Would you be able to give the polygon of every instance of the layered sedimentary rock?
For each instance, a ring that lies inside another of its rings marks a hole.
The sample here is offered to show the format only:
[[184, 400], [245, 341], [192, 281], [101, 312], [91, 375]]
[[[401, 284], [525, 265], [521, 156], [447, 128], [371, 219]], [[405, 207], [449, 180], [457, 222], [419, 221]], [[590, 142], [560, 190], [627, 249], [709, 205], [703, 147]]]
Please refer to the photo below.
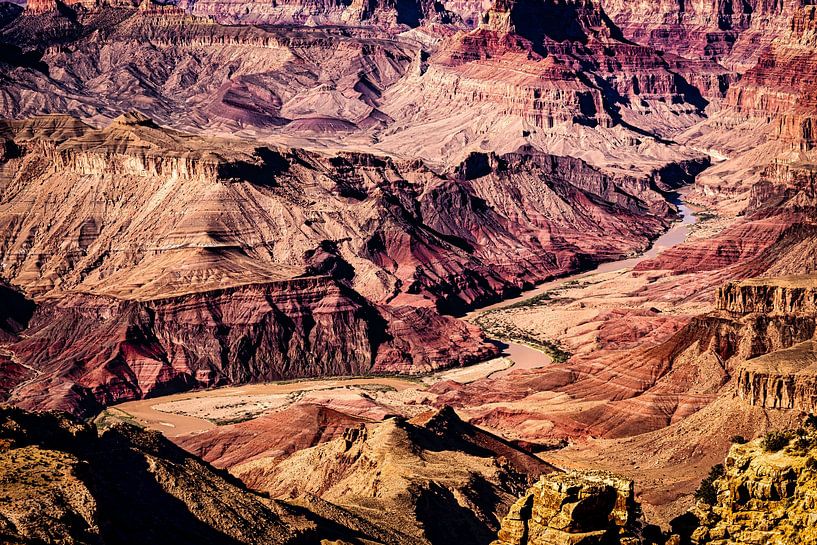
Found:
[[754, 405], [771, 408], [811, 411], [817, 408], [817, 355], [814, 348], [815, 322], [817, 311], [814, 277], [789, 277], [773, 279], [756, 279], [749, 281], [730, 283], [719, 290], [717, 300], [718, 309], [737, 316], [756, 315], [759, 321], [766, 322], [766, 330], [774, 333], [753, 343], [763, 352], [761, 356], [746, 362], [739, 370], [737, 389], [739, 397]]
[[226, 24], [314, 24], [377, 25], [387, 28], [403, 29], [407, 27], [413, 28], [423, 24], [452, 22], [457, 17], [445, 9], [442, 3], [425, 0], [414, 0], [407, 2], [397, 2], [393, 0], [345, 0], [289, 1], [270, 4], [259, 2], [238, 2], [234, 0], [181, 0], [179, 6], [198, 16], [207, 16]]
[[801, 0], [787, 0], [779, 2], [764, 0], [750, 0], [738, 3], [727, 0], [715, 0], [691, 3], [680, 0], [640, 1], [604, 0], [602, 3], [606, 11], [627, 37], [637, 42], [647, 44], [688, 57], [704, 56], [715, 58], [726, 65], [738, 69], [751, 67], [757, 58], [778, 34], [785, 32], [791, 17], [796, 10], [805, 3]]
[[[322, 276], [274, 283], [253, 285], [168, 298], [139, 301], [81, 294], [68, 296], [39, 306], [23, 340], [8, 347], [16, 357], [39, 375], [16, 388], [10, 401], [29, 408], [64, 408], [80, 414], [92, 413], [106, 404], [192, 388], [300, 377], [354, 375], [400, 371], [412, 373], [450, 365], [460, 365], [486, 358], [494, 348], [478, 341], [470, 349], [467, 344], [478, 338], [476, 331], [451, 318], [441, 317], [429, 309], [416, 309], [411, 316], [390, 314], [388, 307], [382, 311], [346, 287]], [[395, 328], [401, 322], [407, 325], [397, 332]]]
[[[28, 407], [66, 407], [81, 411], [119, 400], [196, 386], [319, 375], [423, 371], [475, 361], [497, 352], [474, 327], [440, 316], [437, 311], [459, 312], [534, 282], [642, 248], [664, 227], [674, 211], [646, 179], [606, 175], [579, 160], [547, 155], [527, 147], [508, 154], [474, 154], [452, 171], [439, 173], [422, 164], [362, 153], [320, 154], [298, 149], [248, 146], [236, 141], [207, 139], [161, 128], [147, 116], [131, 112], [99, 130], [64, 115], [3, 124], [3, 136], [17, 150], [3, 162], [2, 255], [5, 274], [31, 293], [45, 299], [23, 340], [12, 348], [18, 361], [41, 373], [14, 396]], [[63, 394], [48, 397], [51, 387]]]
[[509, 513], [504, 517], [494, 545], [563, 545], [583, 543], [637, 544], [641, 542], [636, 536], [641, 523], [638, 519], [632, 482], [609, 474], [595, 473], [568, 472], [544, 476], [525, 493], [510, 509]]
[[478, 543], [489, 541], [498, 528], [499, 519], [528, 484], [528, 479], [555, 470], [551, 466], [499, 438], [461, 421], [449, 407], [409, 421], [393, 418], [369, 427], [351, 428], [341, 437], [318, 446], [300, 451], [283, 461], [260, 458], [248, 463], [234, 466], [231, 471], [251, 487], [268, 492], [274, 496], [293, 498], [311, 494], [369, 519], [373, 524], [395, 529], [419, 543], [444, 544], [456, 540]]
[[[587, 128], [633, 130], [631, 144], [650, 143], [658, 149], [670, 143], [654, 136], [668, 134], [699, 119], [707, 102], [685, 78], [685, 74], [694, 72], [704, 87], [707, 76], [724, 72], [721, 67], [698, 62], [693, 70], [681, 60], [668, 61], [651, 49], [625, 41], [597, 3], [523, 0], [514, 2], [500, 2], [487, 11], [480, 26], [469, 33], [460, 32], [443, 41], [421, 70], [421, 77], [408, 78], [394, 89], [399, 92], [425, 96], [426, 109], [415, 122], [425, 122], [443, 102], [455, 101], [470, 109], [468, 101], [496, 105], [491, 111], [480, 112], [485, 126], [495, 117], [521, 118], [520, 130], [528, 141], [544, 147], [557, 146], [563, 129], [573, 127], [576, 134]], [[399, 122], [410, 112], [397, 101], [386, 100], [384, 111]], [[690, 150], [672, 150], [680, 155]]]
[[793, 13], [787, 28], [758, 59], [757, 64], [744, 73], [739, 83], [729, 90], [725, 102], [730, 110], [749, 117], [760, 118], [771, 117], [774, 136], [796, 148], [807, 150], [813, 148], [815, 143], [813, 111], [817, 102], [817, 81], [814, 77], [814, 61], [811, 52], [817, 43], [814, 32], [817, 27], [815, 6], [804, 6]]

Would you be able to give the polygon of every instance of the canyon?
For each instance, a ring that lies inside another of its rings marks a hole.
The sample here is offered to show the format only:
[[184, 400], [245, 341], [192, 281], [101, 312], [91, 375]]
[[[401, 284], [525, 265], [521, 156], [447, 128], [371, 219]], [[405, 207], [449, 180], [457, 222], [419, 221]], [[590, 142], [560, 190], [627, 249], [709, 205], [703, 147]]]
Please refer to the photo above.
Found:
[[[168, 527], [188, 543], [599, 544], [811, 543], [814, 518], [813, 414], [817, 413], [817, 202], [815, 135], [817, 7], [808, 1], [542, 0], [361, 1], [33, 0], [23, 5], [0, 3], [0, 402], [0, 537], [13, 543], [162, 543]], [[111, 515], [110, 504], [122, 505], [134, 518]], [[766, 448], [776, 436], [788, 440], [775, 451]]]

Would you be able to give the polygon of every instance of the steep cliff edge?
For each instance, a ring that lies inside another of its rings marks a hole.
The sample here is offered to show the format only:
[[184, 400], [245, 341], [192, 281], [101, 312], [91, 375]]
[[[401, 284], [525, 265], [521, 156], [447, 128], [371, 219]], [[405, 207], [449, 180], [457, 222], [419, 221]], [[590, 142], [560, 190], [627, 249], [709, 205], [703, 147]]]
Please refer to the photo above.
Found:
[[817, 279], [812, 276], [769, 279], [754, 279], [746, 281], [729, 283], [718, 291], [717, 309], [737, 316], [760, 315], [771, 335], [756, 339], [753, 345], [764, 354], [743, 363], [738, 372], [737, 389], [738, 396], [753, 405], [771, 408], [813, 411], [817, 409], [817, 356], [814, 337], [817, 318]]

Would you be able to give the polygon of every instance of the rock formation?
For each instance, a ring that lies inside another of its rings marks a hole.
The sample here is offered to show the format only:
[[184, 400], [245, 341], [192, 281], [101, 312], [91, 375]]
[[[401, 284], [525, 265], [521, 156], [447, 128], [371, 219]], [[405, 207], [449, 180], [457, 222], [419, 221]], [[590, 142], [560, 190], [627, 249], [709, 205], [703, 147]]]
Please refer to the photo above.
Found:
[[608, 474], [568, 472], [543, 476], [510, 509], [509, 513], [504, 517], [494, 545], [562, 545], [588, 543], [634, 545], [641, 542], [637, 536], [640, 527], [632, 482]]
[[[164, 129], [143, 114], [129, 113], [100, 130], [63, 115], [4, 124], [3, 136], [19, 150], [3, 164], [7, 180], [0, 216], [5, 235], [1, 243], [5, 273], [29, 292], [44, 298], [23, 340], [10, 347], [17, 360], [39, 374], [13, 394], [15, 402], [31, 408], [65, 408], [85, 414], [117, 401], [194, 387], [298, 377], [387, 372], [418, 372], [475, 362], [497, 352], [474, 327], [437, 313], [459, 312], [539, 280], [579, 268], [591, 261], [611, 259], [643, 245], [665, 225], [673, 210], [643, 179], [608, 176], [578, 160], [551, 156], [526, 148], [505, 155], [473, 155], [451, 172], [438, 174], [424, 165], [364, 154], [324, 155], [297, 149], [250, 148], [238, 142], [206, 139]], [[48, 205], [58, 194], [63, 203], [59, 210]]]

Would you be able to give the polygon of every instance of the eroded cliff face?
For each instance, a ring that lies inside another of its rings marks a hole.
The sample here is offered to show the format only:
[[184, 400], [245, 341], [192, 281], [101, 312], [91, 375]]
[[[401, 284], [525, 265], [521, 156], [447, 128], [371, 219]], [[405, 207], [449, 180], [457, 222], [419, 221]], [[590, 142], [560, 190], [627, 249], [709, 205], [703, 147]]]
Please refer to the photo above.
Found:
[[417, 373], [452, 365], [462, 365], [488, 358], [496, 349], [480, 340], [478, 330], [454, 319], [437, 315], [431, 309], [395, 310], [377, 307], [346, 287], [322, 276], [276, 283], [251, 285], [168, 298], [139, 301], [84, 294], [69, 295], [39, 307], [22, 341], [8, 346], [14, 357], [36, 371], [37, 376], [17, 387], [9, 401], [31, 409], [61, 408], [86, 416], [112, 403], [193, 388], [316, 376], [362, 375], [389, 372]]
[[812, 52], [817, 43], [815, 35], [817, 7], [810, 5], [798, 9], [791, 15], [788, 24], [764, 53], [760, 55], [756, 64], [744, 73], [739, 83], [729, 90], [725, 102], [730, 109], [743, 115], [758, 118], [764, 116], [771, 117], [775, 136], [796, 149], [808, 150], [814, 148], [815, 142], [813, 111], [817, 102], [817, 79], [813, 76], [815, 69]]
[[669, 341], [665, 344], [670, 362], [699, 361], [707, 355], [714, 356], [723, 368], [723, 382], [731, 381], [739, 398], [752, 405], [766, 408], [811, 411], [817, 408], [817, 370], [814, 341], [817, 330], [817, 308], [815, 304], [815, 280], [813, 276], [801, 277], [765, 278], [731, 282], [718, 289], [716, 295], [715, 312], [695, 318]]
[[601, 5], [628, 38], [688, 57], [703, 56], [714, 58], [732, 68], [742, 71], [752, 66], [760, 53], [766, 49], [777, 34], [785, 31], [792, 15], [805, 3], [801, 0], [772, 1], [768, 0], [750, 0], [738, 3], [730, 0], [711, 0], [688, 2], [682, 0], [638, 1], [604, 0]]
[[[4, 123], [2, 135], [15, 151], [2, 162], [1, 252], [5, 272], [14, 282], [45, 301], [22, 342], [12, 347], [18, 361], [41, 374], [13, 396], [27, 407], [64, 407], [81, 412], [120, 400], [199, 386], [297, 377], [382, 372], [419, 372], [476, 361], [496, 353], [475, 327], [441, 316], [438, 312], [460, 312], [541, 280], [643, 248], [665, 227], [675, 211], [653, 187], [658, 181], [605, 174], [580, 161], [523, 148], [508, 154], [474, 154], [456, 168], [439, 174], [423, 164], [362, 153], [320, 154], [299, 149], [249, 146], [234, 140], [207, 139], [165, 129], [143, 114], [129, 113], [98, 130], [65, 115]], [[52, 387], [62, 393], [49, 399], [44, 394]]]
[[739, 370], [737, 386], [738, 396], [753, 405], [770, 408], [812, 411], [817, 407], [817, 357], [814, 340], [817, 309], [814, 277], [791, 277], [776, 279], [760, 279], [725, 285], [718, 293], [718, 308], [733, 315], [742, 316], [755, 314], [763, 319], [767, 326], [766, 331], [771, 334], [758, 339], [755, 343], [762, 355], [746, 362]]

